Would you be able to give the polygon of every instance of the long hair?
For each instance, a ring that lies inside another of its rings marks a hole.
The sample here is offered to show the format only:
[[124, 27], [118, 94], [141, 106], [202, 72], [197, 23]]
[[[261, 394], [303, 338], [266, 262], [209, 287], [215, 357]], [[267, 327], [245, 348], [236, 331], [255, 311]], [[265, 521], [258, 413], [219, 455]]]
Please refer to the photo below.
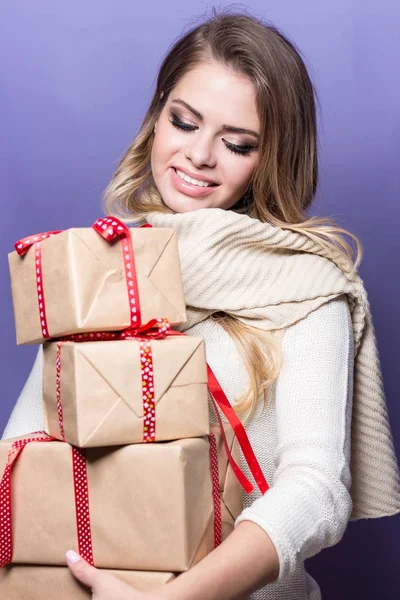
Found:
[[[215, 10], [212, 17], [191, 29], [174, 43], [162, 62], [158, 75], [154, 94], [139, 131], [123, 157], [104, 194], [106, 211], [132, 222], [144, 218], [149, 212], [172, 212], [164, 203], [153, 181], [150, 161], [155, 125], [172, 89], [184, 75], [203, 61], [215, 60], [247, 78], [254, 86], [256, 94], [256, 105], [261, 126], [259, 145], [259, 159], [246, 192], [232, 209], [284, 229], [297, 232], [311, 239], [336, 256], [340, 255], [343, 268], [351, 273], [355, 272], [361, 262], [362, 244], [355, 235], [339, 227], [331, 217], [307, 217], [305, 212], [311, 205], [316, 193], [318, 178], [316, 95], [306, 67], [295, 45], [274, 26], [243, 12], [237, 13], [224, 10], [218, 14]], [[280, 347], [270, 333], [246, 326], [230, 315], [218, 313], [215, 318], [236, 343], [245, 363], [250, 382], [248, 389], [238, 401], [235, 408], [239, 414], [249, 417], [258, 399], [264, 397], [268, 388], [278, 375], [282, 362]], [[353, 239], [356, 246], [356, 256], [353, 247], [344, 239], [343, 233]]]

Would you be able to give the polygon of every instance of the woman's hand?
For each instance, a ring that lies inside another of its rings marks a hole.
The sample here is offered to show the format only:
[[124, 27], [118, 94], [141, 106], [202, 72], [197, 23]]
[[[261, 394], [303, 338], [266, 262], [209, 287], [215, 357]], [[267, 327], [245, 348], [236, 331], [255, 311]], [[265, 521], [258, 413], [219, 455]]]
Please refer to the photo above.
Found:
[[92, 600], [160, 600], [164, 597], [159, 593], [147, 593], [138, 591], [110, 574], [100, 570], [90, 565], [75, 552], [69, 551], [66, 556], [67, 558], [67, 564], [73, 576], [83, 584], [92, 590]]

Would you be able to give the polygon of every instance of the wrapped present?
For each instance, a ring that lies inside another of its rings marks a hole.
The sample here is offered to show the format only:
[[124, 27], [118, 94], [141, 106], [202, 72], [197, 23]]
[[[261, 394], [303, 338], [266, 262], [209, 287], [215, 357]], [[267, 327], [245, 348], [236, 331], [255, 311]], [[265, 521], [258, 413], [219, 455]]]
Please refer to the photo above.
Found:
[[[209, 436], [175, 441], [82, 450], [48, 436], [44, 433], [0, 442], [0, 473], [4, 473], [0, 485], [0, 567], [13, 563], [65, 566], [65, 550], [74, 548], [89, 562], [101, 568], [113, 569], [180, 572], [187, 570], [213, 549], [234, 528], [234, 521], [241, 509], [241, 488], [228, 467], [228, 458], [218, 431]], [[238, 451], [232, 434], [228, 444], [234, 454]]]
[[43, 398], [47, 433], [79, 447], [98, 447], [133, 443], [172, 440], [189, 437], [199, 437], [209, 433], [209, 420], [206, 364], [204, 342], [200, 337], [178, 336], [159, 340], [142, 339], [84, 342], [47, 342], [43, 348]]
[[166, 318], [173, 324], [185, 322], [186, 315], [176, 234], [171, 228], [129, 228], [117, 219], [106, 218], [96, 221], [92, 228], [75, 228], [60, 232], [51, 232], [31, 236], [16, 243], [16, 251], [9, 254], [9, 261], [16, 328], [17, 344], [40, 343], [49, 338], [56, 338], [78, 332], [117, 331], [131, 327], [136, 328], [154, 318]]
[[[0, 597], [6, 600], [42, 600], [53, 596], [51, 590], [57, 590], [56, 594], [57, 600], [87, 600], [93, 597], [90, 589], [80, 584], [72, 575], [67, 567], [61, 567], [21, 565], [13, 565], [9, 567], [0, 568]], [[149, 592], [161, 587], [175, 578], [174, 574], [166, 572], [155, 572], [108, 570], [106, 571], [127, 583], [138, 591]]]

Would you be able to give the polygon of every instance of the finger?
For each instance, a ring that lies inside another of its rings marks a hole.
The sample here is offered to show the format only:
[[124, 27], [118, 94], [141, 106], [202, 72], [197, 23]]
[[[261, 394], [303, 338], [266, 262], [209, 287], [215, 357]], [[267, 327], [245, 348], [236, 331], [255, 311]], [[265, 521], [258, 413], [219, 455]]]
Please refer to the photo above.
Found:
[[94, 588], [96, 579], [98, 575], [98, 572], [96, 568], [88, 564], [85, 560], [72, 550], [69, 550], [66, 554], [67, 564], [72, 574], [82, 583], [90, 588]]

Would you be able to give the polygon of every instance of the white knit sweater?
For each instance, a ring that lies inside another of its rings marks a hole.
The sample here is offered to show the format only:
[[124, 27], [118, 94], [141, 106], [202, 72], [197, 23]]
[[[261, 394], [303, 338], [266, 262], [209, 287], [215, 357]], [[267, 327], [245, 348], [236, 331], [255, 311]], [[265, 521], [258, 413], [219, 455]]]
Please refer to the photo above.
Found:
[[[261, 403], [246, 427], [252, 446], [271, 487], [263, 498], [257, 490], [244, 498], [244, 509], [237, 521], [250, 520], [256, 523], [268, 533], [277, 550], [280, 566], [278, 581], [251, 595], [251, 600], [319, 600], [321, 596], [318, 585], [304, 570], [304, 560], [341, 539], [351, 514], [350, 436], [353, 384], [354, 342], [349, 307], [345, 296], [341, 296], [321, 306], [301, 320], [286, 329], [282, 341], [284, 363], [278, 378], [270, 390], [265, 407]], [[203, 337], [206, 341], [207, 359], [231, 402], [245, 390], [248, 380], [242, 361], [233, 342], [216, 321], [208, 319], [190, 328], [186, 333]], [[41, 374], [41, 350], [3, 434], [4, 439], [43, 429]], [[242, 467], [247, 476], [252, 478], [247, 465], [242, 461]], [[213, 421], [215, 416], [211, 407]]]

